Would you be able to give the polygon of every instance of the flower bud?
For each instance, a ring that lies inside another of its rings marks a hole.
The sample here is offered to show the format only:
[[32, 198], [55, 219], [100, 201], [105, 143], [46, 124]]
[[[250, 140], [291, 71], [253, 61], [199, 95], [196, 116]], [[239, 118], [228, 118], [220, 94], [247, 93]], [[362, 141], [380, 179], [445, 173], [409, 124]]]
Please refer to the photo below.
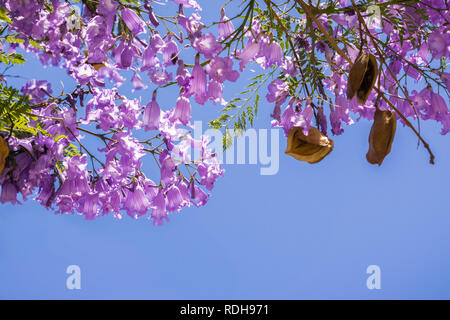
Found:
[[325, 136], [315, 127], [311, 127], [307, 136], [303, 134], [303, 128], [299, 127], [292, 127], [289, 131], [288, 135], [287, 146], [285, 153], [300, 161], [305, 161], [312, 164], [320, 162], [324, 158], [333, 150], [334, 145], [334, 141]]
[[371, 129], [369, 137], [369, 150], [366, 156], [368, 163], [381, 165], [385, 157], [390, 153], [391, 149], [392, 143], [394, 139], [396, 128], [396, 117], [395, 113], [390, 110], [382, 111], [377, 108], [374, 118], [374, 122]]
[[7, 144], [4, 139], [0, 136], [0, 173], [2, 172], [5, 166], [6, 160], [9, 154], [9, 149]]
[[375, 84], [377, 78], [378, 70], [377, 62], [375, 56], [369, 53], [362, 53], [357, 59], [351, 68], [349, 74], [347, 88], [347, 99], [352, 99], [356, 93], [357, 101], [362, 104], [365, 104]]

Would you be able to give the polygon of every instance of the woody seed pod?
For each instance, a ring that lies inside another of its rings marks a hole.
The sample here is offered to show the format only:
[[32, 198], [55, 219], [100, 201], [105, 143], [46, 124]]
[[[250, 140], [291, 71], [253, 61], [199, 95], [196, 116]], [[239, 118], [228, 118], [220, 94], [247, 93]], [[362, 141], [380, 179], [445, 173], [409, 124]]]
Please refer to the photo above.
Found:
[[375, 56], [370, 53], [362, 53], [357, 59], [350, 70], [348, 79], [347, 90], [347, 99], [352, 99], [356, 95], [358, 103], [365, 104], [375, 84], [378, 72], [378, 68], [377, 63]]
[[288, 133], [287, 148], [285, 153], [300, 161], [304, 161], [313, 164], [319, 162], [329, 154], [333, 149], [334, 145], [334, 141], [322, 134], [317, 128], [313, 127], [310, 128], [308, 136], [304, 136], [302, 127], [292, 127]]
[[9, 154], [9, 149], [7, 144], [1, 136], [0, 137], [0, 173], [2, 172], [5, 166], [6, 160]]
[[385, 157], [390, 153], [391, 149], [392, 143], [394, 139], [396, 128], [396, 117], [395, 113], [389, 110], [382, 111], [377, 108], [374, 118], [374, 122], [371, 129], [369, 137], [369, 150], [366, 156], [368, 163], [381, 165]]

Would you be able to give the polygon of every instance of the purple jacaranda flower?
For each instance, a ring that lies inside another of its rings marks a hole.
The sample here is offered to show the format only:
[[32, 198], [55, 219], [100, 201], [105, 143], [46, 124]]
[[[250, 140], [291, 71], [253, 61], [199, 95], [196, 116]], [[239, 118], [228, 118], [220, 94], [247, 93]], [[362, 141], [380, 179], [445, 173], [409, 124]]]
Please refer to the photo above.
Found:
[[56, 199], [56, 205], [58, 208], [57, 213], [74, 213], [75, 210], [78, 210], [79, 206], [76, 200], [72, 196], [65, 194], [61, 195], [58, 195]]
[[450, 92], [450, 73], [445, 72], [441, 72], [443, 73], [440, 73], [440, 77], [442, 81], [445, 85], [446, 86], [448, 91]]
[[144, 6], [149, 12], [149, 19], [153, 26], [157, 27], [159, 26], [159, 22], [153, 10], [153, 7], [148, 4], [148, 0], [145, 2]]
[[430, 114], [434, 113], [432, 112], [428, 112], [429, 108], [431, 108], [431, 96], [432, 92], [431, 88], [427, 87], [427, 88], [422, 89], [418, 94], [417, 91], [413, 90], [411, 99], [417, 111]]
[[[411, 106], [410, 102], [406, 100], [400, 99], [394, 96], [393, 96], [389, 98], [389, 101], [407, 118], [411, 117], [413, 119], [417, 119], [416, 112], [412, 106]], [[399, 120], [404, 126], [406, 125], [403, 119], [399, 119]], [[383, 105], [383, 110], [387, 110], [387, 106], [386, 108], [384, 103]]]
[[195, 35], [199, 35], [200, 37], [200, 31], [204, 26], [204, 25], [201, 21], [201, 17], [198, 13], [194, 13], [190, 16], [192, 17], [187, 18], [182, 14], [181, 13], [178, 17], [178, 21], [179, 25], [185, 29], [187, 31], [189, 38], [191, 38]]
[[279, 44], [273, 41], [270, 45], [266, 46], [261, 46], [261, 49], [258, 55], [264, 57], [264, 62], [260, 63], [263, 69], [266, 69], [275, 64], [279, 66], [282, 64], [283, 53], [281, 48]]
[[327, 119], [325, 115], [322, 106], [318, 111], [318, 118], [319, 122], [318, 125], [322, 134], [326, 136], [327, 134], [328, 126]]
[[113, 163], [120, 154], [120, 159], [119, 163], [122, 171], [133, 172], [133, 169], [140, 168], [141, 164], [140, 159], [147, 153], [143, 150], [144, 147], [137, 139], [133, 137], [130, 131], [119, 131], [112, 136], [111, 140], [108, 144], [108, 147], [99, 151], [106, 151], [106, 160]]
[[130, 217], [137, 218], [147, 213], [149, 208], [151, 204], [148, 199], [141, 186], [138, 183], [134, 188], [134, 190], [126, 190], [126, 196], [125, 201], [123, 205], [123, 209], [127, 211], [127, 213]]
[[402, 67], [403, 66], [402, 61], [399, 57], [395, 56], [392, 56], [390, 60], [389, 67], [391, 71], [395, 74], [397, 74], [401, 71]]
[[86, 169], [87, 165], [86, 154], [81, 156], [75, 156], [66, 160], [65, 163], [66, 170], [64, 172], [65, 177], [63, 182], [59, 190], [58, 194], [59, 196], [64, 195], [72, 197], [74, 195], [79, 195], [87, 193], [90, 191], [88, 178], [88, 174]]
[[226, 103], [223, 98], [223, 91], [222, 84], [219, 82], [213, 79], [212, 78], [209, 82], [208, 87], [208, 98], [214, 102], [215, 103], [220, 102], [222, 105]]
[[108, 131], [108, 130], [121, 124], [119, 109], [115, 103], [116, 97], [118, 94], [116, 89], [107, 89], [101, 90], [97, 89], [93, 91], [93, 98], [87, 103], [86, 108], [86, 115], [84, 119], [80, 119], [80, 122], [84, 124], [88, 124], [92, 121], [99, 121], [98, 128], [104, 131]]
[[195, 50], [204, 55], [206, 59], [211, 59], [213, 55], [218, 54], [222, 49], [222, 47], [220, 43], [216, 40], [215, 36], [211, 33], [207, 33], [207, 34], [200, 37], [195, 38], [192, 45]]
[[358, 21], [358, 17], [355, 12], [352, 12], [352, 14], [345, 12], [346, 13], [336, 14], [332, 15], [331, 18], [333, 20], [340, 25], [350, 28], [354, 27], [357, 21]]
[[342, 124], [342, 122], [347, 123], [345, 124], [349, 125], [353, 124], [353, 120], [350, 118], [349, 113], [349, 109], [343, 106], [338, 105], [339, 101], [338, 102], [338, 97], [336, 97], [336, 104], [330, 114], [331, 130], [334, 135], [341, 135], [344, 131]]
[[176, 64], [178, 57], [178, 47], [175, 41], [171, 40], [170, 40], [166, 42], [162, 50], [163, 56], [163, 62], [165, 66], [172, 65]]
[[158, 33], [154, 33], [150, 39], [150, 44], [148, 45], [152, 48], [155, 53], [160, 53], [164, 47], [165, 46], [165, 42]]
[[[113, 213], [115, 218], [121, 219], [122, 218], [122, 214], [120, 213], [121, 205], [123, 201], [124, 197], [122, 192], [121, 191], [113, 190], [109, 190], [107, 193], [103, 191], [100, 197], [99, 196], [101, 209], [101, 214], [104, 215], [112, 212]], [[98, 186], [99, 182], [97, 182]], [[107, 183], [105, 182], [105, 184], [109, 184]]]
[[34, 199], [39, 202], [44, 206], [47, 207], [51, 206], [51, 203], [50, 203], [53, 198], [55, 194], [55, 177], [51, 175], [46, 175], [40, 178], [39, 191], [39, 195]]
[[251, 60], [256, 57], [256, 56], [259, 52], [260, 48], [260, 43], [249, 40], [246, 47], [242, 50], [238, 56], [238, 57], [241, 61], [240, 62], [240, 71], [243, 71], [247, 62]]
[[123, 8], [122, 11], [122, 18], [129, 30], [136, 36], [142, 33], [146, 32], [144, 20], [143, 22], [140, 17], [132, 10], [128, 8]]
[[194, 143], [194, 141], [190, 135], [190, 134], [185, 133], [187, 134], [184, 134], [181, 140], [178, 144], [173, 145], [172, 152], [172, 157], [176, 157], [177, 161], [182, 162], [180, 163], [186, 164], [191, 163], [191, 148]]
[[412, 55], [415, 56], [419, 59], [416, 60], [421, 64], [427, 64], [429, 56], [431, 53], [426, 42], [423, 42], [418, 51], [416, 51], [418, 52]]
[[297, 48], [307, 50], [305, 51], [309, 51], [311, 47], [309, 40], [303, 35], [298, 33], [294, 35], [294, 43]]
[[294, 62], [292, 57], [288, 56], [285, 56], [282, 63], [281, 68], [282, 69], [284, 74], [287, 75], [295, 76], [297, 74], [297, 70]]
[[189, 206], [190, 206], [192, 202], [191, 203], [189, 188], [184, 179], [185, 178], [179, 178], [179, 180], [177, 184], [176, 185], [178, 188], [180, 192], [182, 199], [182, 207]]
[[164, 185], [168, 185], [173, 183], [176, 179], [176, 175], [175, 175], [177, 167], [169, 152], [167, 150], [163, 150], [165, 151], [162, 151], [159, 157], [159, 162], [161, 167], [160, 170], [161, 181], [162, 181]]
[[185, 68], [183, 60], [179, 59], [178, 62], [178, 66], [176, 74], [176, 79], [180, 87], [186, 87], [186, 89], [189, 85], [191, 80], [191, 75], [187, 69]]
[[231, 35], [235, 30], [235, 29], [232, 22], [225, 14], [225, 9], [226, 8], [222, 7], [221, 12], [221, 16], [218, 27], [219, 35], [219, 40], [221, 41], [225, 39]]
[[[384, 34], [389, 35], [394, 31], [394, 26], [389, 20], [385, 19], [383, 22], [383, 27], [382, 29]], [[387, 9], [386, 11], [392, 11], [388, 9]], [[390, 12], [391, 14], [393, 13], [391, 12]]]
[[62, 113], [62, 118], [64, 122], [64, 126], [61, 129], [66, 131], [67, 129], [70, 133], [69, 136], [71, 139], [75, 136], [77, 137], [79, 136], [79, 132], [77, 128], [78, 122], [77, 124], [78, 120], [76, 113], [73, 109], [63, 108], [60, 107], [63, 114]]
[[96, 16], [89, 21], [86, 28], [83, 28], [82, 33], [84, 39], [85, 39], [88, 49], [88, 60], [91, 62], [102, 62], [107, 60], [106, 49], [112, 45], [111, 31], [108, 31], [108, 27], [107, 22], [104, 17], [99, 15], [100, 16]]
[[30, 98], [30, 102], [34, 104], [41, 102], [47, 97], [52, 94], [51, 84], [44, 80], [37, 81], [34, 79], [28, 81], [25, 86], [22, 87], [21, 91], [24, 95], [28, 95]]
[[18, 180], [24, 171], [29, 171], [33, 159], [29, 154], [25, 153], [21, 153], [14, 157], [14, 159], [17, 165], [17, 169], [13, 172], [13, 176], [12, 176], [14, 180]]
[[[104, 17], [107, 28], [107, 32], [110, 34], [112, 30], [114, 22], [115, 17], [117, 12], [118, 5], [117, 1], [113, 0], [100, 0], [98, 5], [97, 8], [97, 12], [99, 15]], [[87, 9], [85, 12], [88, 11]]]
[[258, 36], [262, 33], [263, 29], [260, 20], [254, 17], [251, 24], [251, 30], [247, 29], [247, 31], [245, 34], [246, 37], [253, 38], [255, 37], [258, 38]]
[[404, 64], [403, 67], [404, 70], [407, 75], [412, 78], [416, 80], [417, 83], [422, 77], [422, 74], [415, 68], [412, 65], [420, 65], [420, 64], [416, 58], [414, 57], [410, 57], [406, 59], [409, 60], [410, 60], [411, 64]]
[[142, 59], [142, 64], [141, 71], [145, 71], [149, 69], [155, 67], [159, 67], [160, 63], [159, 59], [157, 58], [155, 49], [153, 46], [149, 45], [144, 51]]
[[89, 220], [93, 220], [99, 211], [98, 198], [99, 200], [99, 195], [100, 194], [91, 192], [83, 196], [84, 203], [81, 208], [80, 211], [84, 214], [86, 219]]
[[124, 102], [120, 105], [119, 110], [120, 108], [120, 113], [121, 121], [126, 128], [132, 129], [140, 127], [139, 121], [138, 119], [140, 112], [140, 104], [138, 100], [136, 99], [131, 100], [127, 99], [124, 99]]
[[443, 129], [442, 127], [441, 134], [443, 135], [447, 134], [450, 130], [450, 112], [446, 103], [443, 97], [437, 93], [432, 92], [431, 99], [432, 109], [434, 113], [433, 115], [433, 119], [434, 119], [442, 124], [443, 124]]
[[166, 84], [170, 81], [171, 81], [173, 77], [172, 73], [168, 73], [166, 69], [156, 68], [150, 68], [148, 74], [150, 78], [153, 83], [159, 86], [162, 86]]
[[[285, 136], [287, 136], [290, 129], [295, 125], [298, 120], [301, 106], [301, 102], [296, 99], [297, 98], [292, 98], [282, 115], [277, 117], [275, 114], [271, 115], [275, 120], [272, 121], [272, 127], [282, 127], [284, 132]], [[281, 106], [280, 108], [280, 115], [281, 113]]]
[[428, 40], [428, 44], [429, 48], [432, 53], [432, 58], [435, 59], [439, 59], [442, 57], [450, 57], [450, 33], [445, 33], [443, 32], [443, 28], [438, 28], [440, 29], [436, 29], [429, 37]]
[[134, 90], [141, 90], [147, 88], [147, 87], [143, 82], [140, 76], [135, 72], [131, 80]]
[[182, 124], [186, 125], [189, 123], [191, 116], [191, 105], [189, 99], [182, 95], [177, 99], [176, 106], [174, 109], [172, 114], [172, 118], [175, 120], [179, 120]]
[[195, 65], [192, 71], [192, 78], [190, 84], [189, 92], [195, 96], [195, 101], [200, 104], [204, 104], [207, 99], [207, 74], [203, 68], [200, 64], [199, 60], [199, 55], [197, 55], [195, 59]]
[[1, 192], [0, 198], [0, 202], [4, 204], [9, 202], [13, 204], [20, 203], [17, 199], [17, 195], [18, 191], [15, 185], [11, 182], [5, 182], [1, 187], [2, 191]]
[[204, 206], [207, 202], [209, 198], [209, 194], [208, 194], [205, 192], [199, 187], [194, 183], [190, 183], [190, 187], [189, 185], [190, 190], [190, 194], [193, 201], [192, 202], [195, 206], [199, 207], [200, 206]]
[[232, 69], [233, 67], [233, 61], [227, 57], [223, 58], [219, 57], [214, 57], [206, 67], [206, 70], [211, 79], [217, 80], [218, 82], [222, 83], [226, 80], [234, 82], [240, 77], [238, 71]]
[[267, 101], [271, 103], [276, 102], [278, 102], [283, 103], [286, 99], [289, 89], [289, 83], [283, 81], [283, 80], [279, 79], [275, 79], [272, 83], [268, 85], [268, 89], [269, 93], [266, 95]]
[[167, 215], [166, 204], [166, 200], [164, 196], [164, 194], [162, 190], [160, 190], [158, 194], [155, 197], [152, 202], [152, 210], [151, 217], [153, 220], [153, 224], [156, 226], [161, 225], [163, 224], [163, 220], [169, 221], [169, 219]]
[[224, 172], [220, 165], [217, 161], [209, 161], [207, 162], [203, 162], [198, 165], [198, 169], [197, 170], [201, 178], [201, 179], [200, 183], [205, 186], [208, 190], [212, 190], [215, 182], [219, 176], [223, 176]]
[[116, 1], [114, 0], [100, 0], [97, 9], [97, 13], [106, 17], [110, 16], [114, 16], [117, 11], [117, 7], [118, 5]]
[[122, 51], [120, 55], [120, 64], [119, 66], [124, 69], [128, 69], [132, 65], [134, 53], [132, 48], [128, 46], [125, 46]]
[[114, 60], [115, 60], [117, 68], [118, 67], [124, 69], [129, 69], [135, 59], [140, 55], [140, 51], [135, 44], [129, 41], [122, 41], [113, 51]]
[[85, 84], [89, 82], [95, 75], [95, 70], [91, 65], [87, 64], [82, 65], [74, 68], [74, 73], [73, 73], [76, 80], [81, 84]]
[[176, 3], [182, 5], [187, 8], [193, 7], [195, 10], [201, 10], [201, 8], [196, 1], [197, 0], [172, 0]]
[[300, 121], [299, 126], [303, 128], [303, 133], [304, 135], [308, 135], [311, 124], [311, 121], [313, 117], [314, 113], [312, 106], [307, 102], [307, 104], [304, 110], [301, 112], [300, 117]]
[[114, 83], [116, 87], [120, 87], [125, 81], [125, 78], [120, 75], [119, 70], [118, 68], [112, 65], [107, 64], [107, 65], [99, 70], [98, 69], [97, 75], [95, 79], [103, 79], [109, 78]]
[[143, 124], [145, 127], [145, 131], [154, 130], [158, 130], [160, 121], [160, 117], [161, 111], [158, 104], [156, 100], [156, 91], [155, 91], [152, 99], [147, 105], [144, 111], [143, 116]]
[[271, 118], [272, 118], [277, 121], [281, 121], [281, 117], [280, 119], [281, 113], [281, 104], [280, 102], [276, 102], [272, 113], [270, 114]]
[[166, 208], [168, 212], [178, 211], [184, 206], [188, 203], [185, 198], [184, 200], [183, 198], [179, 188], [177, 186], [173, 185], [166, 192], [166, 197], [167, 201], [166, 204]]
[[443, 124], [443, 128], [441, 132], [442, 135], [447, 134], [450, 130], [450, 112], [446, 103], [444, 99], [438, 94], [434, 92], [431, 87], [426, 87], [418, 93], [414, 89], [411, 99], [416, 109], [420, 115], [423, 120], [427, 120], [431, 119], [439, 122]]
[[[445, 23], [448, 23], [448, 11], [449, 5], [448, 1], [436, 0], [424, 0], [418, 5], [420, 6], [421, 4], [423, 9], [427, 10], [427, 15], [432, 19], [430, 19], [433, 24], [440, 24], [445, 25]], [[445, 12], [445, 14], [442, 13]]]

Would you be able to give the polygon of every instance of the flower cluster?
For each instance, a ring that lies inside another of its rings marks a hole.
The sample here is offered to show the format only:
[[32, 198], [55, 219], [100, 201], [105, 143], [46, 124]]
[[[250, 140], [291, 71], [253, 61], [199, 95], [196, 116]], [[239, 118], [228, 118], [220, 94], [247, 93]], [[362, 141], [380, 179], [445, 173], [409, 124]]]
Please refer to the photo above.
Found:
[[[360, 21], [351, 0], [339, 1], [341, 8], [338, 12], [318, 15], [313, 25], [321, 24], [324, 30], [333, 34], [336, 44], [354, 29], [357, 34], [364, 34], [361, 44], [346, 43], [343, 50], [340, 54], [330, 41], [311, 41], [308, 37], [306, 24], [303, 33], [299, 32], [292, 37], [292, 42], [295, 47], [294, 57], [283, 55], [281, 76], [274, 80], [268, 87], [267, 101], [275, 104], [272, 125], [283, 129], [287, 137], [290, 128], [298, 126], [308, 129], [313, 122], [326, 134], [327, 120], [331, 125], [331, 133], [338, 136], [344, 132], [343, 125], [355, 123], [350, 114], [356, 114], [358, 119], [363, 118], [372, 120], [377, 108], [383, 110], [395, 108], [407, 118], [426, 120], [434, 120], [442, 124], [442, 134], [449, 133], [450, 113], [448, 109], [449, 93], [449, 77], [447, 72], [442, 72], [442, 61], [450, 58], [450, 29], [448, 23], [450, 16], [449, 2], [431, 0], [419, 1], [414, 7], [406, 5], [391, 5], [383, 7], [383, 16], [395, 17], [397, 15], [404, 17], [401, 24], [393, 19], [383, 19], [379, 25], [371, 24], [367, 18]], [[372, 90], [366, 102], [360, 103], [356, 98], [348, 100], [345, 96], [349, 86], [347, 74], [356, 60], [364, 51], [372, 53], [378, 62], [382, 61], [375, 85], [379, 91]], [[269, 52], [268, 40], [264, 40], [267, 36], [258, 32], [258, 22], [254, 22], [255, 27], [241, 56], [241, 66], [252, 59], [265, 68], [267, 61], [279, 61], [275, 50]], [[300, 80], [308, 79], [310, 83], [303, 83], [298, 91], [298, 70], [293, 61], [298, 60], [316, 76], [304, 77], [305, 69]], [[419, 84], [425, 82], [425, 89], [418, 91], [409, 89], [409, 83]], [[316, 68], [320, 61], [310, 57], [319, 57], [327, 62], [322, 68]], [[329, 105], [328, 117], [323, 116], [324, 105]], [[306, 22], [310, 18], [306, 13], [298, 18]], [[380, 99], [380, 91], [388, 99]], [[287, 106], [282, 110], [281, 106], [287, 102]], [[263, 49], [265, 58], [260, 58]], [[316, 61], [308, 66], [309, 60]], [[400, 121], [405, 124], [404, 120], [399, 116]], [[325, 4], [321, 8], [325, 10]]]
[[[71, 92], [54, 96], [51, 85], [43, 80], [29, 80], [20, 92], [28, 98], [29, 107], [25, 114], [30, 130], [22, 132], [12, 123], [0, 131], [2, 171], [0, 170], [1, 202], [17, 203], [19, 194], [24, 200], [32, 196], [43, 205], [62, 213], [79, 213], [90, 219], [110, 213], [120, 218], [125, 213], [134, 218], [145, 216], [158, 225], [169, 219], [168, 214], [189, 206], [205, 206], [215, 182], [224, 172], [205, 136], [193, 139], [191, 117], [192, 106], [210, 103], [226, 105], [223, 111], [238, 110], [233, 116], [222, 115], [212, 122], [214, 128], [237, 118], [236, 128], [241, 130], [247, 115], [253, 121], [259, 96], [257, 91], [268, 81], [266, 100], [273, 105], [272, 126], [282, 128], [290, 142], [309, 142], [287, 152], [311, 163], [320, 162], [333, 148], [334, 142], [327, 138], [329, 127], [333, 135], [342, 135], [345, 126], [354, 123], [351, 115], [372, 120], [375, 115], [389, 114], [390, 136], [376, 127], [370, 137], [373, 149], [368, 159], [380, 165], [387, 153], [378, 152], [381, 147], [391, 146], [397, 119], [414, 130], [408, 119], [438, 121], [442, 126], [442, 135], [450, 132], [450, 112], [447, 105], [450, 86], [450, 73], [446, 72], [446, 59], [450, 58], [450, 13], [448, 0], [419, 0], [414, 6], [390, 1], [367, 1], [379, 11], [380, 17], [360, 13], [368, 7], [351, 0], [341, 0], [331, 5], [324, 3], [315, 8], [301, 0], [285, 12], [270, 0], [264, 0], [265, 11], [257, 1], [244, 1], [243, 11], [234, 18], [228, 18], [223, 7], [218, 15], [218, 22], [209, 27], [202, 21], [200, 4], [195, 0], [166, 0], [173, 6], [174, 16], [159, 16], [160, 3], [155, 1], [81, 0], [81, 7], [73, 1], [53, 0], [0, 0], [0, 6], [5, 14], [1, 23], [11, 39], [0, 38], [0, 51], [9, 55], [25, 50], [34, 53], [43, 64], [63, 67], [76, 84]], [[250, 95], [249, 99], [237, 98], [227, 103], [222, 95], [225, 82], [236, 82], [245, 68], [253, 63], [262, 70], [244, 92]], [[149, 102], [125, 96], [119, 87], [127, 81], [127, 73], [135, 91], [150, 90], [153, 94]], [[158, 98], [167, 87], [177, 94], [168, 108]], [[101, 145], [95, 150], [90, 150], [84, 143], [88, 135]], [[409, 82], [426, 84], [422, 90], [410, 90]], [[242, 24], [235, 27], [235, 18], [241, 18]], [[378, 136], [387, 137], [380, 145]], [[152, 166], [151, 175], [143, 169]], [[310, 130], [317, 139], [311, 141]], [[239, 109], [236, 104], [243, 101]]]
[[[191, 99], [202, 105], [208, 101], [223, 103], [222, 90], [225, 81], [237, 81], [239, 73], [233, 69], [233, 61], [227, 56], [221, 58], [222, 47], [218, 39], [211, 33], [203, 33], [199, 6], [195, 0], [185, 1], [173, 0], [180, 7], [173, 22], [183, 28], [196, 54], [192, 68], [185, 64], [181, 57], [183, 37], [170, 32], [162, 35], [158, 28], [158, 16], [149, 2], [145, 1], [143, 10], [136, 10], [115, 0], [100, 0], [97, 5], [85, 0], [81, 13], [68, 1], [23, 1], [1, 0], [0, 5], [7, 11], [12, 23], [7, 27], [24, 41], [10, 44], [9, 51], [13, 52], [20, 48], [35, 52], [44, 65], [63, 66], [78, 85], [72, 93], [53, 97], [50, 84], [42, 80], [31, 80], [21, 89], [32, 105], [29, 126], [38, 128], [36, 135], [24, 137], [4, 133], [10, 152], [0, 176], [2, 190], [0, 202], [19, 203], [18, 194], [24, 199], [31, 195], [44, 206], [54, 208], [59, 213], [79, 213], [90, 219], [110, 213], [119, 218], [125, 213], [134, 218], [146, 216], [158, 225], [169, 219], [168, 214], [189, 206], [204, 206], [217, 178], [223, 175], [224, 170], [208, 146], [209, 141], [206, 135], [196, 140], [191, 136]], [[152, 99], [147, 103], [121, 95], [119, 89], [126, 79], [120, 70], [133, 70], [131, 82], [136, 90], [148, 88], [143, 79], [146, 73], [155, 90]], [[157, 99], [158, 88], [170, 84], [179, 86], [179, 96], [172, 107], [165, 110], [159, 106]], [[87, 134], [96, 138], [103, 146], [94, 151], [88, 149], [82, 142]], [[159, 172], [150, 179], [143, 170], [143, 163], [152, 162]], [[229, 20], [219, 27], [221, 38], [232, 33], [233, 26]], [[149, 138], [142, 141], [136, 138], [136, 133], [143, 129]], [[194, 8], [192, 16], [185, 16], [183, 8]], [[198, 158], [191, 157], [192, 150], [197, 150]], [[200, 59], [207, 59], [207, 66]], [[223, 12], [221, 20], [227, 19]]]

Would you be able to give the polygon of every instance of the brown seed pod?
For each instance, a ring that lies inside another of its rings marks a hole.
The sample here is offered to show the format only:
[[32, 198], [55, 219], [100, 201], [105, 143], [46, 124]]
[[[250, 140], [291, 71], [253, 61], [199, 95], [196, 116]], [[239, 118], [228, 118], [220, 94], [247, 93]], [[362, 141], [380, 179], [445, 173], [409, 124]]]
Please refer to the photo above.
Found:
[[369, 150], [366, 156], [368, 163], [381, 165], [385, 157], [390, 153], [392, 144], [394, 139], [396, 128], [396, 117], [395, 113], [390, 110], [382, 111], [377, 108], [374, 118], [374, 122], [371, 129], [369, 137]]
[[0, 174], [4, 169], [7, 156], [8, 158], [9, 153], [9, 149], [7, 144], [1, 136], [0, 137]]
[[376, 59], [374, 55], [370, 53], [362, 53], [357, 59], [350, 70], [348, 79], [347, 90], [347, 99], [352, 99], [356, 95], [358, 103], [365, 104], [375, 84], [377, 78], [378, 72], [378, 67]]
[[308, 136], [304, 136], [302, 127], [292, 127], [288, 134], [287, 147], [285, 153], [300, 161], [304, 161], [313, 164], [319, 162], [329, 154], [333, 149], [334, 145], [334, 141], [322, 134], [317, 128], [313, 127], [310, 128]]

